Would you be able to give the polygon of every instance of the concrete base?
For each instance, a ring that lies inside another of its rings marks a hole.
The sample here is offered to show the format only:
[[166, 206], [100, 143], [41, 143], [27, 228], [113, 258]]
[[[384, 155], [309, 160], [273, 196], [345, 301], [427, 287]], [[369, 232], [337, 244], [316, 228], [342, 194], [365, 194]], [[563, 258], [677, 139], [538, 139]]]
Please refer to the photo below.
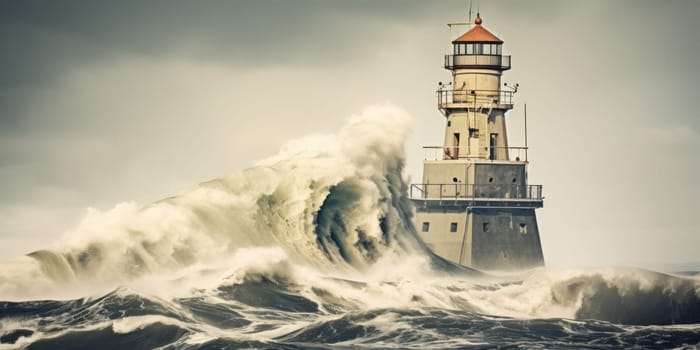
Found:
[[416, 202], [415, 224], [420, 236], [435, 253], [453, 262], [470, 267], [485, 270], [510, 270], [525, 269], [545, 265], [534, 208], [510, 208], [506, 207], [482, 208], [451, 206], [429, 207]]
[[503, 209], [479, 208], [473, 209], [469, 214], [471, 225], [471, 266], [479, 269], [502, 270], [522, 269], [545, 265], [538, 228], [534, 209]]

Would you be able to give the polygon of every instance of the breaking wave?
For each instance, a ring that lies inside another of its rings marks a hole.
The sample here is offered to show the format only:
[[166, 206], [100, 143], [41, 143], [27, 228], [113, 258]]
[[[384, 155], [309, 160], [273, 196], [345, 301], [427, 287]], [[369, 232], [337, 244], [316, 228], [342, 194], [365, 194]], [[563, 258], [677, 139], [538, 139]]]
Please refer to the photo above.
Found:
[[6, 272], [0, 279], [0, 294], [6, 298], [44, 296], [66, 286], [84, 284], [109, 288], [128, 283], [143, 276], [175, 272], [187, 267], [215, 262], [243, 248], [258, 247], [279, 247], [294, 260], [324, 271], [364, 270], [382, 258], [414, 254], [429, 255], [416, 237], [411, 222], [411, 205], [406, 195], [406, 185], [401, 176], [404, 164], [403, 143], [409, 128], [409, 119], [406, 114], [393, 107], [374, 107], [355, 117], [336, 135], [313, 136], [288, 144], [278, 155], [262, 161], [252, 168], [201, 184], [176, 196], [142, 207], [134, 203], [123, 203], [106, 212], [93, 210], [53, 248], [34, 252], [3, 267]]
[[353, 118], [337, 134], [313, 136], [287, 144], [278, 155], [256, 163], [255, 167], [198, 185], [174, 197], [145, 206], [125, 202], [108, 211], [90, 210], [83, 220], [54, 245], [0, 265], [0, 314], [0, 348], [50, 349], [67, 345], [74, 349], [145, 349], [167, 346], [185, 349], [209, 349], [247, 347], [323, 348], [327, 345], [384, 348], [485, 348], [506, 344], [609, 348], [661, 346], [679, 347], [700, 342], [700, 279], [627, 268], [583, 269], [542, 268], [505, 276], [486, 274], [454, 265], [432, 254], [420, 241], [411, 222], [412, 209], [402, 172], [404, 164], [403, 144], [410, 127], [408, 115], [396, 108], [378, 105]]

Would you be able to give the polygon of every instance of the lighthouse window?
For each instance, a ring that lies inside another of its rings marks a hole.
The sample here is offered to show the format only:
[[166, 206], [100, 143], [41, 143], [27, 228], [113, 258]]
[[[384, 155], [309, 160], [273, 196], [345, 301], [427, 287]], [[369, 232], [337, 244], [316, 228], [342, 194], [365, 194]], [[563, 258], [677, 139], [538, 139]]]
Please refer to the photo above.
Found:
[[502, 53], [502, 47], [499, 43], [497, 46], [496, 44], [496, 53], [497, 55], [501, 55]]
[[430, 226], [429, 222], [423, 222], [422, 225], [422, 232], [428, 232], [429, 230], [429, 226]]
[[484, 44], [484, 49], [483, 54], [486, 55], [490, 55], [491, 53], [491, 45], [489, 44]]
[[466, 49], [466, 53], [467, 55], [471, 55], [474, 54], [474, 45], [472, 44], [467, 44]]
[[454, 233], [457, 232], [458, 227], [458, 223], [456, 222], [452, 222], [450, 225], [450, 232]]
[[527, 224], [525, 223], [520, 223], [519, 228], [519, 233], [524, 234], [528, 233], [527, 232]]
[[482, 225], [482, 229], [485, 233], [489, 232], [490, 229], [489, 224], [488, 222], [484, 222]]

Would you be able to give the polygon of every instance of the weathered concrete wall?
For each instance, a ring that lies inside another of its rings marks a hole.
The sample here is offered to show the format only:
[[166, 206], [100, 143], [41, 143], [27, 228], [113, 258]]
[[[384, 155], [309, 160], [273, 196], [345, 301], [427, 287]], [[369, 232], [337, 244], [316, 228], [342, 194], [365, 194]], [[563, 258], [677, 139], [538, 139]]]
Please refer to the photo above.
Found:
[[453, 262], [483, 270], [508, 270], [529, 268], [544, 265], [543, 253], [534, 209], [498, 208], [472, 208], [466, 211], [452, 210], [446, 208], [438, 210], [418, 210], [413, 218], [420, 236], [430, 249], [439, 255]]
[[[471, 246], [465, 238], [467, 230], [466, 220], [468, 215], [463, 211], [444, 211], [434, 212], [417, 212], [414, 219], [419, 235], [433, 252], [453, 262], [459, 263], [460, 254], [464, 247]], [[451, 225], [456, 223], [456, 231], [451, 233]], [[424, 231], [426, 222], [428, 225], [428, 230]]]
[[[423, 183], [426, 184], [425, 189], [425, 198], [456, 197], [458, 192], [465, 192], [465, 186], [459, 186], [466, 184], [467, 178], [467, 170], [468, 164], [464, 161], [443, 161], [424, 161]], [[440, 187], [435, 184], [454, 184], [458, 186], [444, 186]], [[463, 196], [465, 193], [461, 193]]]
[[[450, 153], [445, 159], [455, 158], [486, 157], [486, 147], [488, 147], [488, 115], [484, 113], [472, 112], [451, 113], [447, 119], [447, 125], [445, 130], [444, 145]], [[459, 134], [459, 145], [456, 141], [455, 134]], [[470, 133], [470, 129], [477, 131]], [[472, 137], [475, 133], [479, 137]]]
[[475, 188], [477, 197], [514, 198], [522, 198], [526, 193], [526, 188], [527, 180], [525, 163], [512, 163], [508, 164], [498, 163], [477, 163], [472, 166], [473, 170], [473, 176], [468, 179], [479, 186]]
[[468, 215], [472, 216], [470, 228], [471, 232], [471, 266], [479, 269], [492, 270], [503, 270], [520, 269], [545, 265], [544, 261], [540, 238], [534, 209], [504, 209], [476, 208], [471, 210]]
[[507, 146], [508, 146], [505, 114], [503, 110], [487, 108], [491, 105], [486, 105], [486, 108], [475, 111], [452, 113], [447, 116], [447, 124], [445, 129], [444, 144], [445, 150], [450, 153], [446, 153], [444, 159], [471, 158], [480, 158], [485, 159], [489, 158], [489, 148], [491, 144], [490, 138], [493, 133], [496, 137], [495, 150], [496, 160], [508, 160]]

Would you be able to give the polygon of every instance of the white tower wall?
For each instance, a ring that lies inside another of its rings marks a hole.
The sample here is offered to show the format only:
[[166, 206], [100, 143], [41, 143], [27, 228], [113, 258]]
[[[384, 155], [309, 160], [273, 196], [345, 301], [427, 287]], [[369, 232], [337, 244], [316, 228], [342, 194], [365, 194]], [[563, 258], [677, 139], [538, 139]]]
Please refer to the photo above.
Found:
[[[453, 72], [454, 86], [455, 90], [464, 90], [467, 92], [474, 90], [488, 90], [496, 92], [500, 89], [501, 83], [501, 77], [502, 73], [500, 71], [487, 69], [457, 69]], [[486, 102], [490, 103], [490, 101], [478, 101], [478, 104], [482, 104]], [[467, 99], [463, 102], [472, 102], [472, 99]]]

